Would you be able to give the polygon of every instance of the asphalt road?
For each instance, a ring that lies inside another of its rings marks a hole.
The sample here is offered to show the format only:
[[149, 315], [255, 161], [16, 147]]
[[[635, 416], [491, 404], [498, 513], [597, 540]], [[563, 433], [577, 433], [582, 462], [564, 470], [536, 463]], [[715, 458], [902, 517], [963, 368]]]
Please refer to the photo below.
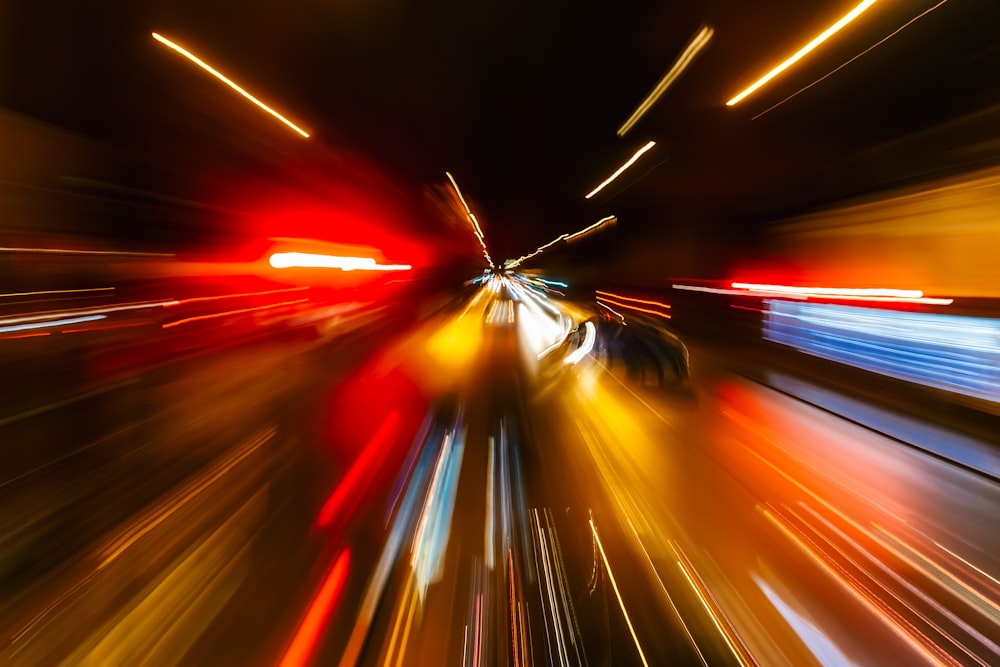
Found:
[[691, 380], [677, 388], [647, 385], [627, 376], [622, 364], [589, 354], [577, 363], [538, 362], [538, 350], [564, 319], [580, 320], [584, 305], [552, 303], [549, 315], [503, 291], [483, 291], [460, 307], [403, 327], [386, 320], [334, 341], [257, 339], [169, 363], [8, 415], [0, 423], [3, 469], [0, 485], [1, 662], [6, 664], [655, 665], [1000, 665], [1000, 484], [727, 371], [726, 354], [691, 346]]

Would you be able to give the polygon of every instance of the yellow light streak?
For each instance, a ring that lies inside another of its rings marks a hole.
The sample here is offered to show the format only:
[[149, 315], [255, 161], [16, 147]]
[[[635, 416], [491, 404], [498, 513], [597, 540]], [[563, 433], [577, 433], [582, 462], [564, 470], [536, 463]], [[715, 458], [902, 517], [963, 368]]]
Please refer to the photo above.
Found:
[[760, 78], [735, 96], [726, 103], [727, 106], [733, 106], [743, 100], [800, 60], [859, 16], [877, 2], [877, 0], [863, 0], [862, 2], [787, 59]]
[[590, 199], [612, 182], [641, 157], [645, 153], [655, 146], [655, 141], [649, 141], [646, 145], [641, 148], [626, 162], [620, 167], [610, 176], [584, 197]]
[[444, 172], [451, 183], [464, 209], [476, 236], [482, 248], [483, 254], [491, 269], [495, 267], [492, 259], [488, 252], [484, 236], [477, 218], [471, 210], [454, 177], [450, 172]]
[[642, 662], [645, 667], [649, 667], [649, 665], [639, 643], [639, 641], [625, 606], [602, 544], [595, 525], [592, 518], [589, 522], [591, 529], [605, 566], [607, 573], [629, 629]]
[[610, 215], [601, 219], [585, 228], [571, 234], [564, 233], [547, 243], [527, 255], [523, 255], [515, 260], [507, 260], [503, 263], [505, 268], [515, 268], [527, 260], [540, 254], [550, 247], [562, 241], [572, 241], [597, 229], [607, 224], [616, 222], [618, 218], [614, 215]]
[[652, 108], [673, 82], [677, 80], [683, 72], [693, 61], [696, 56], [709, 42], [713, 34], [712, 28], [705, 26], [699, 32], [686, 46], [684, 50], [671, 67], [647, 96], [637, 107], [630, 116], [617, 131], [617, 135], [622, 137]]
[[186, 49], [153, 31], [152, 37], [162, 44], [184, 56], [221, 81], [261, 109], [303, 137], [308, 139], [310, 135], [273, 109], [259, 100], [237, 84]]

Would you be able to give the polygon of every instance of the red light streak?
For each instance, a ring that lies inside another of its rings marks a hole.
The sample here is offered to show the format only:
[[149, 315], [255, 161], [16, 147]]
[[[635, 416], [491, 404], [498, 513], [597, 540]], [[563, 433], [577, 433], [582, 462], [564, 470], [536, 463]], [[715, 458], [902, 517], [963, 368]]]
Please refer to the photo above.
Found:
[[361, 453], [323, 506], [315, 522], [316, 527], [328, 525], [334, 518], [344, 510], [349, 510], [359, 502], [359, 492], [370, 483], [378, 467], [384, 460], [393, 441], [400, 415], [395, 411], [389, 414], [363, 448]]
[[262, 306], [249, 308], [239, 309], [223, 312], [191, 317], [163, 324], [161, 328], [165, 329], [174, 327], [191, 322], [204, 320], [250, 312], [254, 312], [284, 306], [293, 305], [308, 302], [309, 298]]
[[333, 609], [345, 584], [349, 563], [349, 550], [345, 549], [340, 555], [326, 576], [316, 595], [312, 600], [304, 617], [278, 667], [305, 667], [312, 657], [324, 629], [332, 614]]
[[71, 329], [65, 329], [60, 333], [65, 333], [88, 332], [104, 330], [128, 328], [138, 326], [143, 326], [149, 324], [148, 322], [137, 322], [135, 323], [129, 323], [98, 327], [91, 327]]
[[51, 334], [51, 332], [42, 332], [38, 333], [23, 334], [14, 336], [4, 336], [3, 339], [6, 340], [44, 336], [47, 336]]

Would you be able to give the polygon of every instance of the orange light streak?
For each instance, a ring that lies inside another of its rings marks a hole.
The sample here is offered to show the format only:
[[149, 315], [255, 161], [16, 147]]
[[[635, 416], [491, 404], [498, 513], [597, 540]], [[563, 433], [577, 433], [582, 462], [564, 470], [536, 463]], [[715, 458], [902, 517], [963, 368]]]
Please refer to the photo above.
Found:
[[878, 0], [863, 0], [862, 2], [791, 56], [750, 85], [727, 102], [726, 106], [732, 106], [738, 103], [753, 93], [800, 60], [855, 19], [874, 4]]
[[349, 549], [344, 549], [326, 576], [317, 594], [313, 599], [303, 619], [278, 667], [304, 667], [308, 665], [345, 583], [349, 564]]
[[598, 304], [606, 306], [605, 302], [613, 304], [622, 308], [655, 315], [662, 317], [666, 319], [671, 319], [671, 315], [662, 312], [644, 308], [624, 303], [617, 302], [611, 299], [603, 298], [605, 299], [597, 299]]
[[221, 81], [258, 107], [300, 135], [304, 138], [309, 138], [310, 135], [273, 109], [259, 100], [237, 84], [189, 51], [154, 31], [151, 36], [162, 44], [182, 55]]
[[624, 171], [634, 164], [643, 154], [652, 149], [655, 145], [655, 141], [649, 141], [648, 143], [636, 151], [631, 158], [620, 167], [611, 175], [589, 193], [585, 195], [585, 199], [590, 199], [602, 190], [621, 175]]
[[253, 296], [259, 296], [296, 291], [302, 291], [310, 288], [309, 287], [301, 287], [281, 289], [250, 293], [229, 294], [200, 297], [195, 297], [178, 300], [165, 304], [168, 307], [200, 302], [224, 299]]
[[669, 309], [671, 306], [665, 303], [625, 296], [612, 293], [600, 290], [595, 290], [595, 293], [607, 297], [644, 304], [657, 306]]
[[309, 298], [262, 306], [228, 311], [224, 312], [191, 317], [163, 324], [161, 328], [165, 329], [174, 327], [191, 322], [204, 320], [250, 312], [258, 311], [283, 306], [299, 304], [309, 301]]

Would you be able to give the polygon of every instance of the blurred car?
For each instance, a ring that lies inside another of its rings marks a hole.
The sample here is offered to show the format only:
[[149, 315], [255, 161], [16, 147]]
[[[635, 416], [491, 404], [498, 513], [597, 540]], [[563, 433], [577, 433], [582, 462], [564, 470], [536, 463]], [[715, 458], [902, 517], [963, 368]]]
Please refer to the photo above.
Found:
[[685, 385], [689, 378], [689, 353], [687, 347], [677, 334], [670, 330], [662, 320], [641, 316], [630, 316], [626, 319], [605, 314], [588, 321], [594, 321], [597, 329], [594, 356], [601, 360], [609, 369], [613, 369], [620, 364], [624, 366], [626, 378], [641, 384], [655, 384], [662, 387], [676, 387]]

